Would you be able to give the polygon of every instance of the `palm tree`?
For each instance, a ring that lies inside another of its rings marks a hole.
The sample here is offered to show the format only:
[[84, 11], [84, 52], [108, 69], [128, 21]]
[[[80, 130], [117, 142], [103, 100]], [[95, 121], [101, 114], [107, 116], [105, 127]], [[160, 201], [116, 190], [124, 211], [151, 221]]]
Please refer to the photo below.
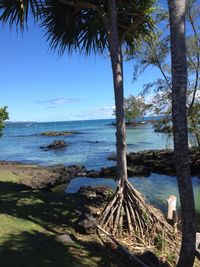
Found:
[[192, 183], [190, 176], [189, 154], [188, 149], [187, 117], [186, 112], [187, 75], [186, 47], [185, 32], [185, 20], [186, 0], [168, 0], [170, 15], [170, 31], [171, 53], [172, 75], [172, 113], [173, 121], [174, 143], [174, 148], [176, 160], [176, 169], [181, 205], [182, 215], [182, 243], [179, 261], [177, 266], [182, 267], [188, 267], [193, 266], [195, 251], [195, 210]]
[[[71, 1], [73, 0], [27, 1], [18, 0], [17, 2], [26, 3], [17, 7], [14, 12], [7, 3], [7, 0], [0, 0], [0, 10], [2, 10], [2, 22], [8, 22], [12, 25], [15, 22], [22, 26], [28, 12], [29, 4], [33, 15], [37, 14], [41, 22], [41, 26], [45, 28], [47, 37], [53, 50], [58, 48], [59, 53], [62, 54], [67, 50], [68, 52], [81, 51], [87, 54], [93, 52], [102, 54], [105, 51], [109, 51], [112, 65], [114, 89], [115, 94], [116, 116], [117, 169], [117, 174], [119, 183], [113, 199], [108, 203], [98, 221], [98, 224], [108, 230], [113, 234], [118, 235], [127, 230], [129, 235], [134, 236], [136, 241], [141, 241], [141, 239], [148, 244], [153, 244], [157, 236], [163, 235], [163, 231], [166, 231], [166, 235], [173, 235], [173, 230], [171, 226], [167, 224], [164, 217], [159, 211], [154, 209], [145, 201], [143, 197], [129, 182], [127, 176], [126, 149], [126, 134], [124, 114], [123, 77], [123, 65], [122, 50], [126, 50], [130, 52], [134, 49], [140, 38], [150, 34], [154, 27], [154, 23], [151, 14], [153, 10], [153, 0], [134, 1], [130, 0], [120, 0], [122, 1], [111, 0], [107, 1], [103, 0]], [[17, 12], [16, 10], [23, 8], [24, 12]]]

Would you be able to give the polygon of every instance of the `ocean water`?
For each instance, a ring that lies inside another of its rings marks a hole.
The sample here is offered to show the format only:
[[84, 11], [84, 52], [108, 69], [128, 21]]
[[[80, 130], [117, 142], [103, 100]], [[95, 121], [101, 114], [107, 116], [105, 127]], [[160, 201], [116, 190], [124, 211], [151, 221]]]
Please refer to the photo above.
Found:
[[[104, 166], [110, 166], [114, 164], [106, 159], [111, 153], [115, 153], [115, 128], [110, 125], [114, 120], [92, 120], [90, 121], [57, 122], [45, 123], [10, 123], [6, 126], [3, 137], [0, 140], [1, 153], [0, 154], [0, 160], [15, 160], [24, 162], [35, 163], [43, 165], [62, 164], [68, 165], [77, 164], [82, 164], [91, 169], [98, 169]], [[152, 125], [145, 124], [145, 125], [140, 126], [127, 130], [127, 137], [128, 151], [138, 151], [146, 149], [164, 148], [171, 145], [170, 141], [162, 134], [153, 132]], [[40, 146], [49, 144], [54, 140], [58, 140], [61, 139], [65, 140], [70, 145], [66, 148], [58, 151], [44, 151], [40, 149]], [[63, 130], [77, 131], [81, 134], [76, 134], [71, 136], [49, 137], [41, 136], [40, 133], [47, 131], [65, 131]]]
[[[56, 122], [37, 123], [39, 122], [29, 123], [11, 123], [7, 124], [2, 138], [0, 138], [0, 148], [1, 146], [0, 160], [13, 160], [28, 163], [36, 163], [42, 165], [62, 164], [66, 165], [80, 164], [84, 165], [89, 169], [98, 169], [102, 167], [115, 165], [115, 162], [106, 160], [110, 154], [115, 153], [115, 127], [110, 125], [114, 120], [92, 120], [90, 121]], [[166, 199], [170, 194], [174, 194], [178, 197], [177, 183], [175, 177], [166, 176], [152, 173], [150, 177], [130, 177], [130, 180], [136, 188], [144, 194], [147, 199], [154, 205], [164, 210], [166, 209]], [[151, 124], [145, 124], [127, 130], [127, 136], [128, 152], [134, 151], [134, 152], [142, 150], [168, 148], [172, 147], [172, 140], [161, 133], [155, 133]], [[107, 185], [113, 188], [116, 186], [116, 182], [111, 179], [104, 179], [80, 178], [76, 177], [66, 188], [66, 192], [76, 192], [80, 186], [97, 185]], [[42, 145], [49, 145], [53, 140], [63, 139], [70, 145], [64, 149], [57, 151], [44, 151], [39, 147]], [[196, 177], [192, 177], [195, 194], [196, 205], [199, 221], [200, 223], [200, 179]], [[80, 133], [71, 136], [49, 137], [41, 136], [40, 133], [47, 131], [65, 131], [63, 130], [76, 131]]]

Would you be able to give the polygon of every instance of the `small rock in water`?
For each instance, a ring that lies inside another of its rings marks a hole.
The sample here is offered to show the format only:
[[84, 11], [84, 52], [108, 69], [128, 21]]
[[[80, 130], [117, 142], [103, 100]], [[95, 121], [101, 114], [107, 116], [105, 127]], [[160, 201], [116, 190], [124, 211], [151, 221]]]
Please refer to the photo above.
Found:
[[45, 151], [47, 151], [51, 149], [59, 149], [64, 148], [69, 145], [63, 140], [54, 140], [52, 143], [46, 146], [41, 146], [39, 147]]

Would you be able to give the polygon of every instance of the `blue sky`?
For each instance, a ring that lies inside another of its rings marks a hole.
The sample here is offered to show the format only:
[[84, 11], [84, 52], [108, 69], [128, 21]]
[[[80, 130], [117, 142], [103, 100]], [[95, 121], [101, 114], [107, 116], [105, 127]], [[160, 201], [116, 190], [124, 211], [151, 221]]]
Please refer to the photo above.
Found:
[[[30, 23], [28, 31], [24, 32], [23, 36], [14, 29], [12, 31], [7, 27], [0, 26], [0, 34], [1, 38], [0, 47], [0, 89], [1, 93], [0, 102], [0, 106], [7, 105], [11, 121], [52, 121], [75, 120], [112, 118], [112, 108], [114, 105], [114, 97], [110, 59], [106, 56], [92, 55], [87, 57], [83, 55], [75, 54], [71, 55], [65, 54], [61, 57], [50, 51], [49, 46], [45, 39], [40, 28], [32, 23]], [[131, 95], [137, 95], [141, 90], [143, 84], [154, 80], [158, 76], [158, 72], [154, 69], [150, 68], [134, 83], [132, 84], [133, 62], [127, 62], [124, 64], [125, 92], [125, 96]]]

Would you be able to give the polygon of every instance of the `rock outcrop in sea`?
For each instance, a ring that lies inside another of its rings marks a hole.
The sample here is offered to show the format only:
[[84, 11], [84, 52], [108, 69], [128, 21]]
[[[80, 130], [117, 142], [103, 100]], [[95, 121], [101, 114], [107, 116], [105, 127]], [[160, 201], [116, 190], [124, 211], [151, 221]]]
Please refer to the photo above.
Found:
[[70, 144], [67, 143], [63, 140], [54, 140], [53, 142], [48, 145], [44, 146], [41, 146], [39, 147], [45, 151], [57, 149], [61, 149], [66, 147]]
[[43, 132], [39, 135], [46, 136], [54, 137], [59, 136], [70, 136], [76, 134], [80, 134], [80, 132], [72, 131], [46, 131], [44, 132]]

